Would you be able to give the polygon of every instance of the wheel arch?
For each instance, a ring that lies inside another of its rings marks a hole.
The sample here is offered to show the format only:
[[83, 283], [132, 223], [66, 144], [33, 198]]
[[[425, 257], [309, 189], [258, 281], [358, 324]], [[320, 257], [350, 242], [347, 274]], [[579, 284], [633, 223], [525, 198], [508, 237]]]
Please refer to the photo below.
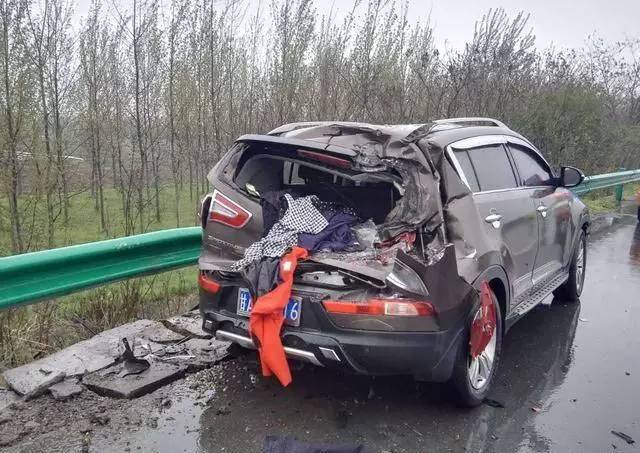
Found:
[[[507, 316], [511, 298], [511, 291], [507, 275], [504, 269], [500, 266], [495, 265], [490, 267], [482, 272], [476, 279], [473, 284], [474, 289], [479, 290], [483, 281], [487, 281], [491, 289], [498, 300], [501, 312], [503, 323]], [[504, 333], [506, 329], [503, 329], [503, 335]]]

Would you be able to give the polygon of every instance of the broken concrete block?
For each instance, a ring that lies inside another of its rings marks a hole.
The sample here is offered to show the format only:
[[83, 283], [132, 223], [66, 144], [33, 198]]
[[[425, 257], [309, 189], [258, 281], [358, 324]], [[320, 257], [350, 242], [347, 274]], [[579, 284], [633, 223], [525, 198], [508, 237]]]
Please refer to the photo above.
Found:
[[13, 389], [20, 394], [23, 395], [26, 400], [34, 398], [46, 392], [49, 387], [61, 381], [65, 378], [65, 373], [61, 371], [46, 371], [42, 369], [30, 370], [22, 376], [22, 379], [11, 383]]
[[140, 336], [149, 340], [156, 343], [162, 344], [171, 343], [175, 343], [183, 340], [185, 336], [181, 334], [167, 328], [160, 323], [155, 323], [148, 327], [141, 332]]
[[190, 336], [194, 338], [200, 338], [207, 339], [212, 338], [212, 335], [207, 333], [202, 330], [202, 319], [198, 311], [193, 311], [183, 315], [177, 316], [161, 321], [164, 326], [185, 336]]
[[[51, 385], [60, 381], [51, 382], [48, 376], [40, 371], [40, 369], [56, 372], [60, 372], [67, 376], [78, 376], [104, 368], [114, 363], [122, 351], [120, 347], [121, 338], [125, 337], [131, 340], [139, 336], [144, 329], [159, 323], [149, 320], [141, 320], [105, 331], [87, 340], [83, 341], [36, 361], [4, 372], [3, 376], [9, 387], [21, 394], [29, 393], [29, 389], [38, 388], [47, 382]], [[149, 345], [149, 349], [157, 349], [158, 345]], [[138, 337], [135, 344], [141, 345]], [[136, 350], [137, 355], [142, 351]], [[150, 343], [146, 339], [144, 343]], [[144, 353], [153, 352], [149, 350]]]
[[105, 369], [85, 375], [82, 380], [83, 384], [92, 391], [100, 395], [118, 398], [135, 398], [151, 392], [162, 386], [167, 384], [183, 376], [187, 369], [187, 365], [166, 363], [158, 361], [152, 361], [150, 368], [139, 374], [120, 377], [119, 374], [122, 369], [122, 364], [117, 364]]
[[49, 390], [54, 399], [62, 401], [68, 399], [81, 393], [85, 389], [79, 384], [77, 379], [74, 378], [72, 379], [65, 380], [50, 387]]

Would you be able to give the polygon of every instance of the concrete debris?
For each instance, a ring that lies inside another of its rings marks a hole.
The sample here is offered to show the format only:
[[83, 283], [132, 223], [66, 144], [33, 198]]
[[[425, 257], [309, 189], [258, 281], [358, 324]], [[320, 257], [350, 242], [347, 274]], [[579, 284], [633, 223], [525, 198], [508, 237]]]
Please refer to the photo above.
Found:
[[[50, 392], [57, 399], [67, 399], [82, 392], [83, 388], [77, 381], [61, 382], [66, 378], [83, 377], [82, 383], [98, 394], [120, 398], [134, 398], [149, 392], [189, 372], [201, 370], [228, 357], [228, 342], [219, 341], [201, 331], [199, 313], [192, 312], [163, 321], [169, 328], [157, 321], [141, 320], [103, 332], [90, 339], [78, 343], [37, 361], [6, 371], [2, 375], [8, 387], [27, 399], [36, 397], [56, 385]], [[123, 370], [122, 353], [122, 339], [127, 339], [130, 344], [134, 361], [150, 361], [151, 366], [148, 371], [140, 367], [138, 376], [129, 375], [131, 370]], [[18, 398], [12, 391], [0, 389], [0, 410]]]
[[174, 343], [184, 340], [185, 336], [168, 329], [162, 324], [158, 322], [154, 322], [153, 324], [142, 331], [140, 335], [143, 338], [145, 338], [153, 342], [161, 344]]
[[174, 317], [160, 321], [164, 326], [169, 329], [180, 334], [194, 338], [210, 339], [213, 335], [205, 333], [202, 329], [202, 320], [198, 311], [193, 311], [183, 315]]
[[49, 391], [55, 400], [62, 401], [66, 400], [80, 394], [84, 391], [84, 387], [79, 384], [77, 378], [71, 378], [73, 379], [68, 379], [54, 385], [49, 388]]
[[23, 375], [21, 380], [10, 382], [11, 387], [18, 393], [24, 396], [25, 400], [28, 400], [36, 397], [46, 392], [49, 387], [61, 381], [65, 378], [66, 374], [61, 371], [53, 371], [47, 374], [44, 373], [40, 370], [34, 370], [32, 369]]
[[120, 377], [119, 374], [122, 370], [123, 364], [117, 364], [100, 371], [85, 375], [82, 381], [85, 386], [99, 395], [117, 398], [135, 398], [151, 392], [162, 386], [167, 384], [183, 376], [187, 369], [187, 366], [183, 364], [172, 364], [153, 360], [149, 368], [139, 374]]
[[20, 399], [19, 395], [13, 391], [8, 389], [0, 389], [0, 414], [5, 409], [9, 408], [10, 409], [14, 404], [16, 402]]
[[[78, 343], [46, 357], [22, 366], [5, 371], [3, 376], [10, 388], [23, 395], [28, 393], [33, 389], [39, 389], [44, 386], [43, 392], [49, 386], [58, 382], [63, 378], [51, 379], [51, 373], [56, 372], [55, 376], [79, 376], [102, 369], [114, 363], [121, 353], [120, 346], [121, 338], [127, 337], [131, 339], [139, 336], [143, 330], [158, 322], [148, 320], [141, 320], [105, 331], [87, 340]], [[49, 376], [40, 370], [50, 371]]]

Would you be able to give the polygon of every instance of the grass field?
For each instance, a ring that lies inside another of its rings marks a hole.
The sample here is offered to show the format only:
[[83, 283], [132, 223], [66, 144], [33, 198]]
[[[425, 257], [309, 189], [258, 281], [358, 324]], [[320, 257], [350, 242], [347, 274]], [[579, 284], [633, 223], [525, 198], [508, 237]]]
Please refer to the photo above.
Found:
[[[602, 189], [604, 190], [597, 191], [587, 194], [581, 198], [589, 208], [592, 214], [611, 212], [617, 209], [617, 203], [615, 197], [615, 193], [614, 189]], [[625, 200], [634, 199], [636, 193], [640, 188], [640, 184], [628, 184], [624, 186], [623, 199]]]

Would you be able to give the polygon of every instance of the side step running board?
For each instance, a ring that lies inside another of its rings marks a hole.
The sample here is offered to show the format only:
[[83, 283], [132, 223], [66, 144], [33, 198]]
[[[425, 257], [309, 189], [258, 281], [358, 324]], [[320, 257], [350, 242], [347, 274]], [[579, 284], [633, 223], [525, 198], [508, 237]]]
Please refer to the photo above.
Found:
[[[216, 330], [216, 338], [222, 340], [234, 342], [245, 348], [252, 349], [257, 349], [252, 339], [248, 337], [223, 330]], [[284, 350], [287, 356], [291, 358], [307, 362], [317, 366], [324, 366], [316, 357], [313, 353], [303, 350], [286, 346], [285, 345]]]

